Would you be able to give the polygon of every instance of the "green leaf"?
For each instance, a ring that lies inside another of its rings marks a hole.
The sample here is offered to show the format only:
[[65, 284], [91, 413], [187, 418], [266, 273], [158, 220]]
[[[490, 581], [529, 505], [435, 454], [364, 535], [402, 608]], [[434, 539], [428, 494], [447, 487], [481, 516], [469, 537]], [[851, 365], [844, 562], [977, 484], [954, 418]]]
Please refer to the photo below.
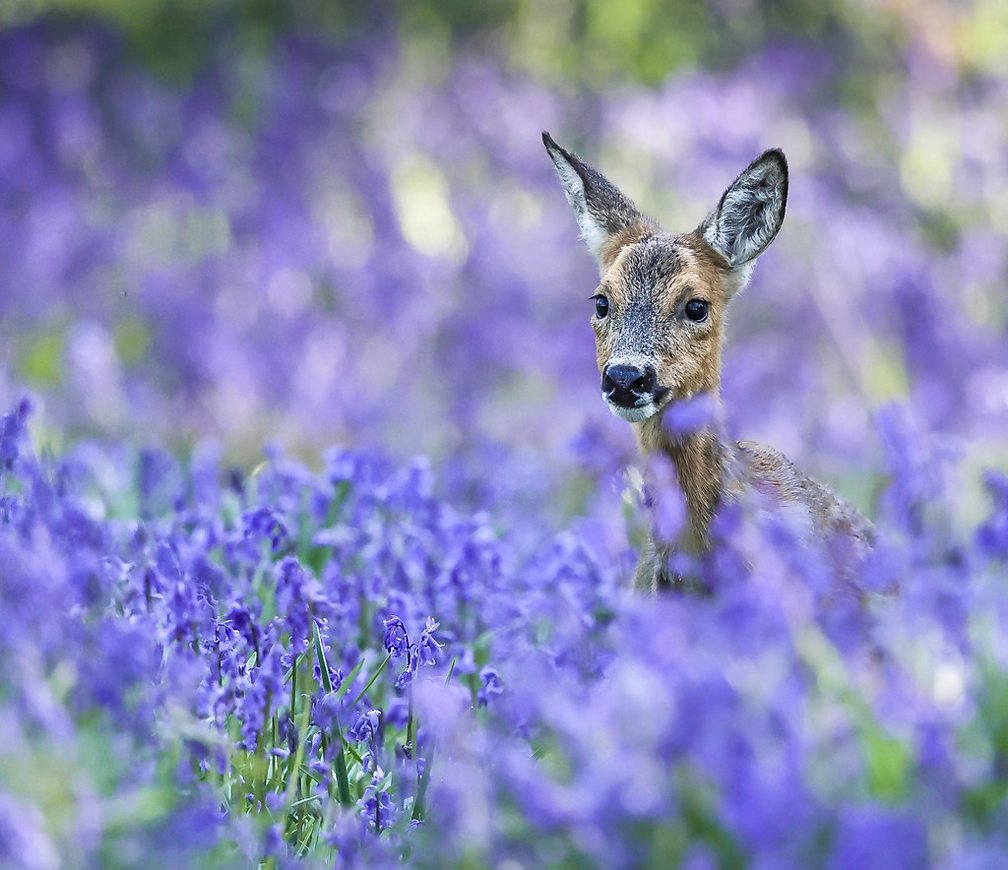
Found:
[[[334, 770], [337, 782], [338, 793], [340, 802], [349, 806], [352, 802], [350, 791], [348, 772], [343, 747], [336, 756], [334, 763]], [[335, 730], [342, 744], [345, 744], [337, 721]]]
[[317, 623], [313, 619], [313, 632], [316, 654], [320, 668], [322, 684], [326, 694], [333, 691], [328, 665], [323, 644]]
[[368, 682], [354, 700], [353, 705], [355, 706], [368, 691], [386, 667], [391, 658], [391, 653], [387, 653], [385, 657], [381, 663], [370, 678]]
[[426, 795], [431, 774], [431, 769], [435, 755], [435, 751], [432, 745], [428, 753], [424, 772], [418, 784], [416, 798], [413, 805], [411, 816], [412, 820], [422, 820], [424, 814]]
[[342, 698], [348, 691], [363, 666], [365, 659], [361, 657], [350, 673], [346, 676], [341, 685], [336, 691], [336, 699]]
[[[333, 732], [339, 743], [340, 749], [334, 760], [334, 772], [337, 784], [338, 799], [342, 804], [349, 805], [353, 802], [351, 795], [345, 752], [350, 751], [360, 763], [360, 757], [349, 745], [343, 736], [338, 716], [334, 716]], [[328, 692], [332, 692], [332, 686], [328, 673], [328, 665], [317, 624], [314, 628], [315, 645], [322, 674], [323, 686]], [[363, 666], [365, 660], [362, 656], [351, 671], [344, 679], [340, 686], [334, 693], [337, 701], [346, 694]], [[323, 740], [327, 739], [323, 734]]]
[[865, 728], [862, 737], [863, 750], [868, 770], [868, 785], [870, 793], [879, 800], [897, 802], [906, 797], [909, 787], [913, 763], [912, 753], [905, 743], [884, 733], [880, 728]]

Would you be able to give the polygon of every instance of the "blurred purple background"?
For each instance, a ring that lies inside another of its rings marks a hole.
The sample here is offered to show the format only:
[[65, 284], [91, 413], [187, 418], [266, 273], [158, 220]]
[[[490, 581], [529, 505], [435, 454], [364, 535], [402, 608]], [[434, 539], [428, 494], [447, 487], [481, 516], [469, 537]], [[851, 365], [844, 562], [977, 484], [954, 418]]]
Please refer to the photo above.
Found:
[[[730, 425], [735, 434], [773, 444], [868, 505], [877, 448], [868, 426], [874, 410], [889, 399], [908, 400], [924, 426], [972, 442], [969, 454], [986, 463], [1003, 460], [1008, 406], [1008, 307], [1005, 302], [1008, 171], [1007, 74], [976, 45], [941, 40], [949, 21], [924, 7], [899, 19], [899, 52], [864, 58], [872, 44], [777, 33], [730, 66], [714, 55], [713, 69], [683, 50], [648, 80], [611, 62], [594, 81], [583, 64], [565, 72], [514, 62], [501, 28], [442, 45], [379, 20], [346, 39], [291, 26], [243, 52], [232, 38], [175, 76], [160, 71], [115, 24], [23, 16], [0, 33], [0, 396], [6, 406], [25, 386], [39, 396], [50, 439], [98, 435], [185, 446], [212, 437], [238, 458], [252, 458], [267, 439], [310, 457], [328, 443], [376, 444], [400, 453], [460, 454], [499, 444], [556, 466], [591, 464], [608, 450], [632, 454], [631, 433], [599, 401], [587, 302], [596, 278], [538, 137], [543, 127], [597, 165], [670, 230], [695, 227], [739, 169], [764, 147], [782, 146], [792, 166], [786, 226], [732, 312], [724, 382]], [[955, 26], [982, 28], [986, 6], [960, 10]]]

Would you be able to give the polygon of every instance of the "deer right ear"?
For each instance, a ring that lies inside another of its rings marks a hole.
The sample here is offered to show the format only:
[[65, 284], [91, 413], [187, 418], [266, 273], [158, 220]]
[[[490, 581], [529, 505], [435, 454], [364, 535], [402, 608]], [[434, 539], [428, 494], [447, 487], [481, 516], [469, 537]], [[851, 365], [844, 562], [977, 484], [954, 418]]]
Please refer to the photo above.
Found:
[[600, 272], [604, 272], [624, 245], [656, 231], [657, 227], [636, 208], [635, 204], [595, 169], [556, 143], [547, 131], [542, 136], [545, 147], [555, 166], [566, 196], [573, 209], [582, 237], [598, 263]]
[[783, 152], [777, 148], [765, 152], [748, 166], [724, 193], [716, 208], [700, 226], [699, 231], [707, 243], [724, 258], [733, 270], [751, 264], [774, 240], [784, 220], [788, 186], [788, 167]]

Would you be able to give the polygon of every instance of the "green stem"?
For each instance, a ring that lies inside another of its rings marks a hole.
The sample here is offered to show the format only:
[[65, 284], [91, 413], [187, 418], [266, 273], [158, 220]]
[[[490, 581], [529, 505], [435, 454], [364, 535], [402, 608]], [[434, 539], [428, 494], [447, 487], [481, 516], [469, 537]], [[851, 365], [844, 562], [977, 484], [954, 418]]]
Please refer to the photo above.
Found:
[[415, 757], [416, 753], [413, 736], [414, 728], [413, 686], [411, 682], [408, 691], [408, 716], [406, 734], [406, 746], [411, 757]]
[[423, 816], [425, 800], [435, 754], [433, 744], [429, 749], [426, 761], [424, 772], [420, 779], [411, 817], [414, 820], [422, 820]]

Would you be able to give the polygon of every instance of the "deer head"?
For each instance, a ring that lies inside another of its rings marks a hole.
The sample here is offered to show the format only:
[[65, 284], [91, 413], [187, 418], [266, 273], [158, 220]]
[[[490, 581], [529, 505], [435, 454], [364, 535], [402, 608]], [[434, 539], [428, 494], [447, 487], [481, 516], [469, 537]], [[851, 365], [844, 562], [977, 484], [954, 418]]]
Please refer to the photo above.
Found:
[[747, 283], [756, 259], [776, 237], [784, 219], [788, 182], [787, 162], [781, 150], [768, 150], [751, 163], [726, 190], [713, 210], [695, 230], [682, 234], [666, 234], [598, 171], [555, 143], [547, 132], [542, 137], [576, 217], [583, 238], [597, 262], [601, 280], [593, 296], [594, 308], [592, 319], [603, 396], [613, 414], [636, 423], [658, 414], [669, 402], [706, 391], [717, 393], [720, 383], [721, 349], [727, 303]]

